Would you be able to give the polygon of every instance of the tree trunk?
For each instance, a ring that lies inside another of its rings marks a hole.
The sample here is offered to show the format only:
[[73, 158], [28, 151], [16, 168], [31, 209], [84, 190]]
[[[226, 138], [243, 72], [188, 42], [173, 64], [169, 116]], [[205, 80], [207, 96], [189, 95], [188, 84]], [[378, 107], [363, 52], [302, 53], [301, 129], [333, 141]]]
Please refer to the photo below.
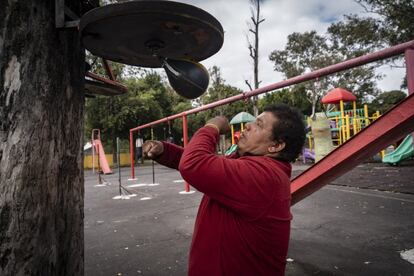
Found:
[[[81, 48], [77, 30], [73, 29], [57, 30], [54, 24], [54, 1], [10, 1], [2, 0], [0, 4], [0, 173], [0, 275], [82, 275], [84, 270], [83, 213], [83, 161], [82, 148], [84, 95], [83, 91], [84, 61], [84, 52]], [[68, 0], [64, 1], [75, 13], [79, 12], [81, 1]]]
[[[255, 39], [254, 56], [254, 88], [257, 89], [259, 88], [258, 63], [259, 65], [259, 34], [260, 14], [260, 0], [256, 0], [256, 17], [255, 22], [256, 22], [255, 26], [254, 41]], [[256, 95], [257, 96], [253, 96], [253, 112], [255, 117], [257, 117], [259, 113], [258, 106], [258, 96]]]
[[[250, 29], [248, 30], [254, 34], [254, 47], [248, 40], [249, 46], [250, 56], [253, 60], [254, 74], [254, 89], [258, 89], [260, 84], [259, 77], [258, 67], [259, 63], [259, 25], [265, 20], [260, 18], [260, 0], [251, 0], [252, 7], [251, 12], [251, 19], [254, 29]], [[252, 97], [253, 107], [253, 115], [257, 118], [259, 112], [258, 107], [258, 95]], [[247, 83], [252, 91], [252, 89], [249, 83]]]

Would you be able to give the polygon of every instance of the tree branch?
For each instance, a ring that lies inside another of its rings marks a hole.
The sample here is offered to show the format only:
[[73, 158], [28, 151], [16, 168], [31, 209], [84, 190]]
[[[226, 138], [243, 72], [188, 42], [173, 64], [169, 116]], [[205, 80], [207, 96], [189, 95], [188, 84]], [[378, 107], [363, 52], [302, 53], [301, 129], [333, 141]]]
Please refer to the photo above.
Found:
[[250, 54], [249, 52], [250, 57], [254, 58], [254, 51], [253, 47], [250, 43], [250, 41], [248, 46], [249, 50]]
[[248, 80], [245, 80], [245, 82], [249, 88], [251, 92], [253, 90], [251, 85], [250, 84]]
[[255, 26], [256, 24], [257, 26], [257, 22], [255, 18], [251, 17], [251, 19]]

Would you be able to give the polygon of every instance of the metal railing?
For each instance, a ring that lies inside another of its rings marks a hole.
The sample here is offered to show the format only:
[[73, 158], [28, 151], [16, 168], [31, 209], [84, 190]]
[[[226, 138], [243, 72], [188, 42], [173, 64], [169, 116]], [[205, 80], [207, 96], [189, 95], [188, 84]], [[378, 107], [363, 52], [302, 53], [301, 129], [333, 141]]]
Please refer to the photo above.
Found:
[[[359, 57], [354, 58], [307, 73], [266, 86], [250, 91], [246, 92], [192, 109], [173, 115], [130, 129], [130, 147], [131, 169], [131, 178], [135, 180], [134, 161], [133, 133], [146, 128], [152, 127], [158, 124], [164, 123], [181, 117], [183, 121], [183, 142], [185, 147], [188, 142], [188, 137], [187, 116], [196, 113], [240, 100], [244, 100], [253, 96], [276, 90], [296, 84], [326, 76], [356, 67], [395, 56], [405, 54], [407, 73], [407, 79], [408, 89], [410, 93], [414, 93], [414, 40], [404, 43], [376, 52]], [[188, 185], [186, 182], [186, 191], [190, 190]]]

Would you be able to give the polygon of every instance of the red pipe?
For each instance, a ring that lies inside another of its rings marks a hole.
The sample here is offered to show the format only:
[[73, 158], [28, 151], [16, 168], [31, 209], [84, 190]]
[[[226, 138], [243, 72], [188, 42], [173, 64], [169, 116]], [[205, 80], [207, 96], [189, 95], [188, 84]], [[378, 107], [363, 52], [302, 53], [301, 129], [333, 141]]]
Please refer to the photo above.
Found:
[[131, 179], [135, 179], [134, 164], [134, 155], [133, 138], [133, 133], [134, 132], [130, 131], [129, 140], [130, 138], [130, 156], [131, 172]]
[[[187, 116], [185, 115], [182, 116], [183, 130], [183, 143], [184, 149], [187, 146], [188, 142], [188, 125]], [[186, 181], [185, 184], [185, 191], [188, 192], [190, 191], [190, 187], [188, 183]]]
[[161, 119], [148, 123], [144, 125], [143, 125], [130, 129], [130, 131], [136, 131], [150, 127], [152, 127], [152, 126], [166, 122], [170, 121], [168, 120], [173, 120], [181, 117], [186, 114], [184, 113], [186, 112], [182, 112], [171, 116], [165, 117]]

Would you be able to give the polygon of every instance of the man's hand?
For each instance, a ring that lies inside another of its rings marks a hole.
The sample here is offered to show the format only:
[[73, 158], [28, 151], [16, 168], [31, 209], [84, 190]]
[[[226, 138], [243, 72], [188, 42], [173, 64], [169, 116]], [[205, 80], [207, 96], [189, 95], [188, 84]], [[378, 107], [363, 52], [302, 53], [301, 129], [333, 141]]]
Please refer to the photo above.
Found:
[[144, 156], [149, 158], [150, 159], [154, 159], [161, 155], [164, 151], [164, 147], [162, 142], [154, 140], [147, 140], [149, 141], [145, 141], [142, 148]]
[[208, 121], [206, 124], [207, 127], [209, 125], [213, 127], [215, 126], [216, 128], [219, 132], [219, 134], [224, 134], [230, 131], [230, 127], [229, 122], [226, 117], [222, 116], [216, 116]]

